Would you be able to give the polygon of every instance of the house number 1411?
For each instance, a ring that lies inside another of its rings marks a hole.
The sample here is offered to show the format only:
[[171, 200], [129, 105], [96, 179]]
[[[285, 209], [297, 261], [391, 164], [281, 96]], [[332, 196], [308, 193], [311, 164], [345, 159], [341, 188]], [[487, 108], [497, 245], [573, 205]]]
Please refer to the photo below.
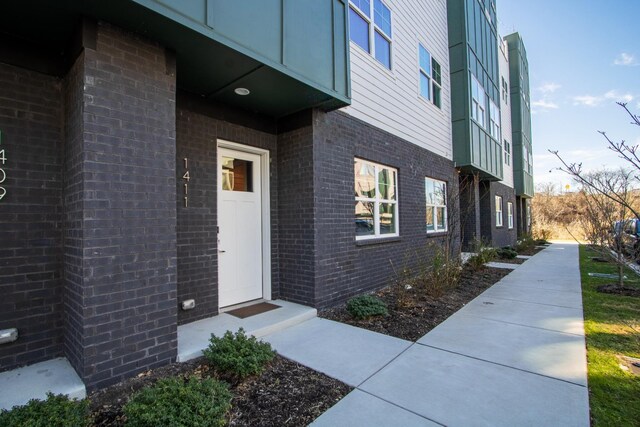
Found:
[[188, 158], [185, 157], [183, 160], [184, 160], [184, 166], [185, 172], [182, 177], [184, 181], [183, 187], [184, 191], [183, 193], [184, 207], [187, 208], [188, 206], [188, 185], [190, 180], [190, 176], [188, 168]]

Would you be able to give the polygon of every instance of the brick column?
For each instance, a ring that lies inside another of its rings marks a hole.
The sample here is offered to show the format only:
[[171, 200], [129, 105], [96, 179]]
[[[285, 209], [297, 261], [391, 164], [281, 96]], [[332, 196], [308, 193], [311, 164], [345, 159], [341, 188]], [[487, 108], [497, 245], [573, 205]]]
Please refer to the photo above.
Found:
[[175, 74], [164, 47], [101, 22], [91, 31], [84, 30], [84, 48], [65, 80], [65, 230], [64, 265], [65, 287], [65, 353], [89, 389], [105, 386], [142, 371], [175, 360], [177, 344], [176, 259], [175, 84]]

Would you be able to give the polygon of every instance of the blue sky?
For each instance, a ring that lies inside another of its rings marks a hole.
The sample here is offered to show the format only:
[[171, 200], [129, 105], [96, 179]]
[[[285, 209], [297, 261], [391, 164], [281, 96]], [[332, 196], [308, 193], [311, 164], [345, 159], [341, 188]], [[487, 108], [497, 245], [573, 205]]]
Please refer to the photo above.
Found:
[[640, 31], [637, 26], [640, 15], [640, 0], [497, 0], [499, 28], [502, 36], [517, 30], [523, 38], [528, 54], [532, 107], [532, 124], [535, 183], [554, 182], [564, 187], [572, 182], [567, 175], [557, 171], [548, 172], [560, 165], [557, 159], [548, 153], [548, 149], [557, 150], [569, 162], [582, 162], [585, 169], [589, 170], [625, 166], [624, 162], [608, 149], [605, 139], [596, 131], [606, 131], [614, 141], [623, 140], [640, 145], [640, 129], [630, 125], [630, 119], [616, 101], [627, 101], [633, 112], [640, 115]]

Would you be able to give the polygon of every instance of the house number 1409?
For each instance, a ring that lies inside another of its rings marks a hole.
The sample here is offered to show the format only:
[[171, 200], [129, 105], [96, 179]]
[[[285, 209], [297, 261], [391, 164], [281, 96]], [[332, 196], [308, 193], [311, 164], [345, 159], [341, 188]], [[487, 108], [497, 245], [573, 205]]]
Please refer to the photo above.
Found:
[[7, 176], [5, 170], [4, 166], [7, 159], [5, 150], [2, 146], [2, 133], [0, 130], [0, 162], [1, 160], [0, 169], [0, 200], [2, 200], [7, 192], [6, 188], [2, 185], [5, 181]]

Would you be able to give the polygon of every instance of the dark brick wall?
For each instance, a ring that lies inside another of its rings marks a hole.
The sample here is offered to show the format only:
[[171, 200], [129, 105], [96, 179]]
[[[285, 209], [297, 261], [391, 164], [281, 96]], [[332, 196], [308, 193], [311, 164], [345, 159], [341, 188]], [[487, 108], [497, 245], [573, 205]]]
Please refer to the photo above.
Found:
[[65, 189], [67, 235], [65, 270], [67, 288], [66, 311], [68, 328], [67, 353], [73, 365], [90, 390], [116, 382], [143, 370], [175, 361], [177, 312], [176, 228], [175, 74], [167, 66], [166, 52], [162, 46], [102, 23], [97, 26], [97, 49], [86, 48], [68, 78], [67, 136], [68, 178]]
[[[0, 329], [16, 327], [20, 333], [18, 341], [0, 346], [0, 371], [60, 356], [63, 350], [62, 341], [63, 322], [62, 317], [61, 255], [62, 239], [62, 174], [61, 83], [59, 79], [0, 63], [0, 130], [3, 134], [0, 149], [5, 151], [6, 162], [0, 165], [7, 177], [0, 186], [7, 190], [0, 203]], [[0, 181], [5, 176], [0, 173]]]
[[[315, 229], [315, 305], [321, 308], [337, 304], [356, 294], [373, 290], [389, 284], [393, 276], [391, 261], [396, 266], [401, 266], [407, 253], [414, 253], [416, 249], [424, 250], [428, 242], [443, 244], [444, 236], [427, 236], [425, 228], [426, 205], [425, 186], [425, 176], [446, 181], [450, 192], [457, 193], [458, 178], [452, 161], [439, 156], [340, 112], [324, 113], [316, 111], [313, 118], [314, 142], [313, 167], [314, 171]], [[353, 166], [354, 156], [393, 167], [398, 170], [399, 216], [399, 238], [387, 240], [356, 242], [354, 226], [354, 183]], [[459, 240], [458, 224], [454, 223], [453, 231], [457, 237], [453, 241]], [[457, 211], [458, 206], [451, 206], [451, 211]], [[449, 204], [458, 204], [456, 199]]]
[[[512, 246], [516, 245], [517, 233], [515, 213], [516, 206], [514, 189], [498, 182], [481, 181], [480, 185], [481, 201], [480, 205], [481, 211], [481, 220], [482, 238], [495, 247]], [[495, 196], [502, 196], [503, 222], [503, 226], [497, 228], [496, 223]], [[514, 206], [514, 228], [508, 229], [508, 212], [507, 203], [512, 202]]]
[[[208, 105], [185, 93], [179, 93], [177, 105], [177, 148], [176, 152], [177, 188], [178, 297], [177, 303], [194, 297], [196, 304], [195, 309], [187, 311], [178, 310], [178, 318], [180, 325], [218, 314], [217, 211], [217, 138], [269, 150], [271, 163], [270, 191], [272, 250], [272, 297], [277, 299], [279, 278], [278, 261], [279, 252], [278, 181], [275, 122], [227, 108], [223, 110], [214, 105]], [[185, 208], [183, 199], [184, 182], [181, 178], [184, 173], [184, 157], [189, 159], [188, 163], [190, 175], [188, 190], [188, 207]]]
[[[279, 207], [279, 231], [280, 295], [286, 300], [311, 306], [315, 305], [315, 289], [316, 285], [315, 272], [315, 225], [314, 207], [315, 203], [314, 190], [320, 181], [314, 174], [314, 146], [312, 122], [312, 111], [307, 111], [281, 125], [284, 131], [278, 135], [278, 167], [279, 185], [278, 189]], [[289, 130], [290, 125], [293, 129]]]
[[473, 246], [476, 240], [481, 236], [480, 211], [480, 195], [479, 180], [477, 176], [466, 174], [460, 174], [459, 179], [459, 187], [460, 191], [457, 197], [459, 198], [459, 221], [461, 229], [461, 244], [463, 249], [467, 251], [473, 250]]

